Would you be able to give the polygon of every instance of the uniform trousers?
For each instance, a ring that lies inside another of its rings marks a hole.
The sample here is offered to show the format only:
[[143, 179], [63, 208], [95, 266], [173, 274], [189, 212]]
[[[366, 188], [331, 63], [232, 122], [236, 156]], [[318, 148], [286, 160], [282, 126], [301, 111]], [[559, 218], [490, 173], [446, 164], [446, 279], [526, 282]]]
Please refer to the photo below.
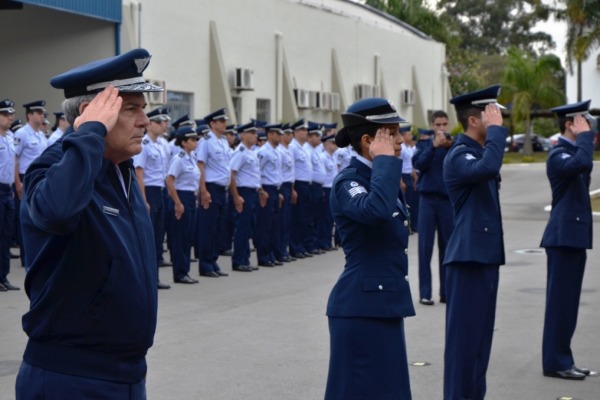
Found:
[[10, 246], [12, 239], [15, 209], [14, 211], [14, 196], [10, 185], [0, 183], [0, 248], [0, 283], [5, 282], [10, 271]]
[[199, 253], [199, 269], [201, 274], [220, 271], [217, 261], [219, 254], [218, 239], [223, 237], [222, 229], [223, 231], [226, 209], [226, 187], [207, 182], [206, 187], [211, 196], [211, 202], [206, 210], [200, 203], [198, 208], [196, 245]]
[[418, 219], [416, 215], [418, 211], [418, 204], [419, 198], [414, 188], [414, 183], [412, 175], [411, 173], [405, 174], [403, 172], [402, 177], [404, 184], [405, 182], [406, 188], [404, 193], [404, 197], [409, 208], [410, 216], [410, 223], [411, 231], [417, 231], [417, 223]]
[[361, 318], [329, 317], [330, 345], [330, 358], [325, 400], [406, 400], [411, 399], [411, 395], [404, 329], [404, 320], [400, 318]]
[[320, 210], [323, 205], [323, 188], [322, 183], [312, 182], [310, 189], [309, 224], [307, 234], [305, 237], [304, 248], [309, 252], [314, 252], [318, 247], [318, 229]]
[[257, 258], [259, 264], [266, 263], [270, 263], [275, 261], [275, 257], [274, 253], [276, 241], [275, 237], [277, 233], [276, 230], [276, 223], [278, 218], [279, 208], [279, 196], [278, 187], [271, 185], [262, 185], [263, 190], [267, 191], [268, 197], [265, 207], [263, 207], [259, 204], [257, 208], [256, 232]]
[[[174, 218], [168, 210], [170, 210], [172, 200], [168, 194], [168, 190], [163, 190], [163, 206], [165, 211], [164, 216], [164, 223], [166, 239], [167, 249], [171, 252], [171, 245], [169, 236], [170, 236], [169, 228], [171, 224], [171, 219]], [[196, 233], [194, 232], [192, 239], [192, 243], [196, 243], [195, 242]]]
[[468, 264], [447, 264], [447, 273], [446, 338], [444, 360], [444, 400], [483, 400], [486, 393], [486, 374], [490, 357], [494, 327], [499, 276], [499, 266], [473, 263]]
[[[193, 233], [195, 230], [197, 207], [196, 206], [196, 194], [192, 191], [182, 191], [178, 190], [177, 194], [184, 207], [184, 212], [180, 219], [172, 218], [172, 226], [170, 230], [171, 240], [171, 260], [173, 264], [173, 277], [175, 281], [179, 280], [189, 275], [190, 269], [190, 259]], [[171, 206], [169, 212], [174, 215], [174, 203], [171, 202]]]
[[224, 217], [222, 221], [223, 225], [219, 230], [221, 233], [221, 237], [218, 238], [217, 246], [220, 254], [224, 252], [232, 250], [233, 240], [233, 229], [235, 210], [235, 206], [232, 200], [229, 192], [227, 190], [226, 195], [226, 209]]
[[290, 245], [290, 233], [292, 210], [292, 190], [293, 182], [283, 182], [279, 191], [284, 197], [283, 203], [280, 209], [279, 218], [277, 218], [275, 241], [275, 258], [280, 261], [290, 256], [288, 249]]
[[145, 380], [132, 384], [102, 380], [59, 373], [39, 368], [23, 362], [19, 371], [16, 382], [16, 400], [63, 400], [67, 399], [88, 400], [146, 400]]
[[439, 293], [441, 297], [446, 297], [446, 269], [443, 263], [445, 253], [448, 240], [453, 230], [453, 210], [449, 198], [442, 196], [422, 194], [420, 198], [418, 226], [418, 233], [419, 287], [420, 299], [432, 299], [432, 283], [431, 262], [436, 233], [437, 232], [439, 276], [440, 280], [440, 289]]
[[571, 341], [576, 328], [580, 298], [587, 254], [585, 249], [581, 249], [562, 247], [550, 247], [546, 249], [547, 259], [547, 285], [545, 319], [544, 323], [542, 353], [543, 370], [548, 372], [557, 371], [563, 371], [571, 368], [575, 363], [571, 348]]
[[310, 220], [310, 191], [311, 183], [304, 181], [295, 181], [294, 188], [297, 193], [297, 200], [296, 204], [292, 206], [292, 216], [291, 233], [290, 256], [301, 255], [305, 253], [309, 250], [305, 248], [304, 238], [308, 235]]
[[[16, 242], [20, 249], [20, 255], [21, 265], [25, 266], [24, 254], [23, 247], [22, 233], [20, 223], [20, 207], [21, 199], [17, 196], [16, 188], [13, 184], [14, 196], [14, 217], [13, 236], [16, 240]], [[20, 180], [22, 183], [24, 178], [24, 174], [19, 174]]]
[[253, 217], [258, 201], [258, 193], [256, 188], [238, 187], [238, 194], [244, 199], [243, 208], [241, 213], [235, 212], [234, 219], [233, 242], [233, 246], [232, 267], [234, 267], [250, 265], [250, 246], [249, 242], [251, 237], [252, 231]]
[[153, 229], [157, 261], [157, 268], [163, 261], [163, 242], [165, 231], [165, 219], [164, 215], [165, 211], [164, 202], [164, 188], [156, 186], [145, 186], [144, 191], [145, 189], [146, 200], [150, 207], [150, 217]]
[[331, 191], [331, 187], [323, 187], [323, 199], [319, 211], [319, 215], [317, 219], [318, 227], [318, 248], [324, 250], [328, 250], [332, 248], [332, 238], [334, 221], [330, 206], [329, 200]]

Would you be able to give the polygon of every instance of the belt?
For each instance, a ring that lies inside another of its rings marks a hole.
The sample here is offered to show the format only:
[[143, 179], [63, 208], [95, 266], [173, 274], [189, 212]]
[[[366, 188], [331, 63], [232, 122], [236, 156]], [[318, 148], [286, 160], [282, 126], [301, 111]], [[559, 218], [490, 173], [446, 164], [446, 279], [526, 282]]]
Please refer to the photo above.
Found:
[[263, 188], [273, 189], [277, 191], [279, 190], [280, 186], [270, 185], [262, 185]]
[[0, 183], [0, 190], [5, 191], [11, 191], [11, 185], [9, 184], [4, 183]]
[[206, 186], [211, 186], [217, 188], [222, 189], [226, 191], [228, 188], [227, 186], [223, 186], [215, 183], [210, 182], [206, 182]]

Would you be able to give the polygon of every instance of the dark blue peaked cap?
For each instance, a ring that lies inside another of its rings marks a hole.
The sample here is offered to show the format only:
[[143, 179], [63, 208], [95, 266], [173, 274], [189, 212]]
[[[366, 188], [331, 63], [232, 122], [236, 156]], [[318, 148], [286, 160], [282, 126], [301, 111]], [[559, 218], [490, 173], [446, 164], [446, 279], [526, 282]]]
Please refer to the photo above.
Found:
[[291, 124], [290, 128], [293, 130], [303, 129], [307, 129], [308, 127], [308, 123], [307, 125], [305, 121], [303, 117], [302, 119], [299, 120], [292, 124]]
[[267, 138], [266, 132], [264, 131], [262, 131], [258, 133], [258, 139], [261, 140], [266, 140]]
[[197, 138], [199, 137], [197, 132], [196, 131], [192, 126], [186, 125], [187, 126], [182, 126], [177, 129], [175, 133], [175, 137], [182, 139], [193, 138]]
[[229, 133], [236, 134], [237, 132], [236, 125], [232, 124], [227, 126], [226, 127], [225, 133]]
[[252, 119], [250, 120], [256, 124], [254, 125], [258, 128], [261, 128], [268, 124], [268, 123], [269, 122], [256, 119]]
[[421, 135], [434, 135], [434, 130], [419, 128], [418, 129], [418, 134]]
[[227, 120], [229, 119], [226, 114], [226, 110], [225, 108], [221, 108], [221, 109], [215, 111], [205, 116], [204, 119], [205, 120], [207, 124], [212, 121], [217, 120]]
[[160, 107], [151, 111], [146, 114], [150, 121], [165, 121], [166, 119], [164, 116], [162, 111], [163, 111], [161, 107]]
[[64, 118], [64, 112], [60, 111], [58, 112], [53, 112], [53, 113], [57, 119]]
[[408, 125], [400, 127], [399, 131], [402, 133], [409, 132], [413, 129], [412, 128], [410, 125]]
[[267, 132], [271, 131], [275, 131], [279, 133], [279, 134], [283, 134], [282, 124], [268, 124], [263, 126], [263, 129]]
[[111, 84], [117, 88], [122, 93], [155, 92], [163, 91], [163, 88], [146, 82], [142, 75], [143, 71], [147, 68], [151, 57], [146, 49], [138, 48], [120, 55], [95, 61], [72, 69], [52, 78], [50, 84], [55, 88], [64, 90], [65, 99], [88, 94], [98, 93]]
[[324, 130], [332, 129], [336, 129], [337, 127], [337, 123], [325, 123], [321, 125]]
[[581, 115], [585, 116], [589, 115], [588, 112], [590, 106], [591, 100], [586, 101], [564, 105], [557, 107], [551, 109], [552, 112], [556, 113], [558, 117], [573, 117], [576, 115]]
[[[199, 123], [201, 124], [197, 124], [196, 131], [199, 135], [204, 135], [210, 131], [210, 130], [209, 126], [205, 123]], [[197, 120], [200, 121], [204, 121], [202, 120]]]
[[309, 122], [308, 125], [307, 129], [309, 134], [317, 134], [322, 135], [321, 126], [321, 124], [314, 122]]
[[0, 101], [0, 113], [6, 113], [13, 114], [15, 113], [14, 104], [11, 100], [7, 99]]
[[23, 106], [26, 110], [26, 112], [35, 111], [41, 111], [45, 113], [46, 111], [44, 107], [46, 103], [44, 100], [39, 100], [31, 102], [24, 104], [23, 105]]
[[320, 141], [324, 143], [330, 141], [334, 142], [335, 140], [335, 134], [330, 134], [332, 135], [323, 136]]
[[17, 119], [11, 124], [10, 129], [13, 133], [14, 132], [19, 129], [23, 126], [23, 122], [19, 119]]
[[293, 132], [293, 129], [292, 129], [290, 124], [288, 123], [282, 125], [282, 129], [284, 133], [289, 132]]
[[189, 115], [186, 114], [178, 119], [172, 123], [172, 126], [176, 129], [177, 129], [181, 126], [190, 126], [194, 124], [194, 122], [190, 119]]
[[258, 129], [254, 120], [251, 121], [251, 122], [241, 125], [240, 124], [237, 128], [237, 130], [239, 133], [248, 132], [256, 132], [257, 130]]
[[458, 109], [460, 108], [475, 107], [483, 109], [489, 104], [495, 104], [499, 107], [504, 109], [505, 107], [497, 103], [497, 98], [500, 94], [501, 90], [501, 85], [494, 85], [487, 88], [457, 96], [451, 99], [450, 103], [454, 105]]
[[345, 127], [349, 127], [367, 124], [378, 124], [382, 125], [389, 124], [400, 124], [398, 123], [408, 122], [399, 115], [394, 105], [389, 100], [382, 98], [366, 98], [353, 103], [341, 117]]

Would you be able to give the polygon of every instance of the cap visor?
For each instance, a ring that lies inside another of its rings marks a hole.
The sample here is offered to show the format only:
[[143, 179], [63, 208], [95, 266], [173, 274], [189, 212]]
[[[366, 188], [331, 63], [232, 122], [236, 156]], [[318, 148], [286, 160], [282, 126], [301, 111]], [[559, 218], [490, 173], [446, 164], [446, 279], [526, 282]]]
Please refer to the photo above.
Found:
[[125, 85], [117, 87], [121, 93], [127, 93], [148, 92], [161, 92], [165, 90], [161, 87], [148, 83], [137, 83], [135, 84]]

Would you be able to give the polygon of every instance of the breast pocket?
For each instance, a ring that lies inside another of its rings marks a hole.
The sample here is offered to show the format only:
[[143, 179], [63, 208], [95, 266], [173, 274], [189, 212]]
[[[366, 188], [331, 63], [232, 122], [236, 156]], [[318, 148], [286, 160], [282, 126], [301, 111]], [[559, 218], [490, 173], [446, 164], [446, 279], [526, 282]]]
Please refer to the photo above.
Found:
[[395, 279], [388, 277], [364, 277], [363, 280], [363, 291], [368, 292], [393, 292], [397, 291]]

